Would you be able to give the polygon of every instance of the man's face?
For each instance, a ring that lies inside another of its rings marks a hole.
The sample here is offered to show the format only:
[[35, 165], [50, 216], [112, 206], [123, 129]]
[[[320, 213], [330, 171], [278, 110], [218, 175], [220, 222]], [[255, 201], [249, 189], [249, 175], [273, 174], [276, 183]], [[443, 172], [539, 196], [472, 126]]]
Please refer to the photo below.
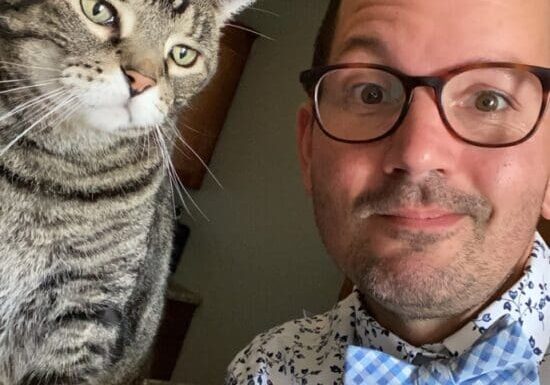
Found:
[[[436, 318], [457, 315], [486, 302], [525, 261], [529, 253], [539, 215], [550, 216], [549, 178], [550, 174], [550, 119], [547, 111], [536, 135], [520, 145], [502, 148], [483, 148], [464, 143], [450, 134], [439, 115], [433, 91], [427, 88], [417, 88], [408, 115], [395, 134], [377, 142], [365, 144], [348, 144], [335, 141], [324, 135], [314, 122], [310, 107], [301, 108], [298, 121], [298, 135], [305, 185], [313, 197], [317, 223], [326, 247], [338, 264], [368, 298], [406, 318]], [[409, 75], [435, 75], [450, 68], [478, 62], [514, 62], [550, 67], [550, 33], [547, 18], [550, 13], [550, 2], [546, 0], [360, 0], [343, 0], [331, 53], [330, 64], [357, 62], [382, 64], [393, 67]], [[353, 40], [364, 40], [365, 44], [348, 44]]]

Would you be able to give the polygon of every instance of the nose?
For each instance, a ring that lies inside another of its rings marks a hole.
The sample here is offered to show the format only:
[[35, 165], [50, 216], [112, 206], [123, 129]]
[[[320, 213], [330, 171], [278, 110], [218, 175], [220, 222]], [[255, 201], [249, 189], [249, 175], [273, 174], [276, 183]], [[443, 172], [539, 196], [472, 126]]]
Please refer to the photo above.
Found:
[[136, 96], [144, 92], [148, 89], [156, 85], [156, 80], [153, 79], [137, 71], [131, 70], [122, 69], [123, 72], [128, 82], [130, 90], [131, 97]]
[[432, 89], [415, 89], [414, 99], [411, 103], [407, 115], [401, 125], [394, 134], [386, 139], [388, 144], [383, 159], [383, 170], [386, 175], [403, 173], [413, 180], [422, 180], [430, 174], [435, 172], [443, 176], [451, 172], [455, 166], [459, 149], [463, 144], [447, 130], [438, 110]]

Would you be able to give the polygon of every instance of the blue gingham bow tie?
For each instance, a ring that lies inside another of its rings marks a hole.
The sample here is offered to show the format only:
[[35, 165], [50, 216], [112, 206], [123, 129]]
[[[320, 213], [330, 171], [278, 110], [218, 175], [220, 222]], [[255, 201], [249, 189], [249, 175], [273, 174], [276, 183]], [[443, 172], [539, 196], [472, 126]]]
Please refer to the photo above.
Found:
[[531, 347], [518, 322], [513, 322], [509, 316], [504, 316], [488, 329], [472, 347], [459, 357], [443, 360], [435, 360], [425, 365], [415, 366], [380, 351], [361, 347], [350, 346], [347, 351], [344, 384], [349, 385], [530, 385], [539, 385], [538, 365]]

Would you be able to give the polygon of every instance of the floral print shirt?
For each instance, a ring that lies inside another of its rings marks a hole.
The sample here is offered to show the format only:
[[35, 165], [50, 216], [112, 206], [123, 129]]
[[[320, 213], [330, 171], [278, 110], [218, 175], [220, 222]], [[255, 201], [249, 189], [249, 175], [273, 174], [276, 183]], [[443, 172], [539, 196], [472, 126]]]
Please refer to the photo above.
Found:
[[471, 321], [461, 329], [440, 343], [414, 347], [380, 325], [362, 306], [359, 293], [355, 291], [332, 310], [322, 315], [291, 321], [256, 337], [251, 344], [238, 354], [229, 367], [225, 385], [326, 385], [343, 383], [344, 361], [348, 344], [377, 349], [417, 365], [421, 360], [452, 357], [463, 353], [470, 348], [483, 332], [504, 315], [508, 314], [520, 323], [540, 364], [541, 385], [550, 385], [550, 357], [547, 361], [544, 356], [550, 356], [550, 292], [548, 285], [550, 281], [550, 250], [541, 236], [537, 233], [531, 255], [523, 277], [507, 292], [481, 312], [478, 318]]

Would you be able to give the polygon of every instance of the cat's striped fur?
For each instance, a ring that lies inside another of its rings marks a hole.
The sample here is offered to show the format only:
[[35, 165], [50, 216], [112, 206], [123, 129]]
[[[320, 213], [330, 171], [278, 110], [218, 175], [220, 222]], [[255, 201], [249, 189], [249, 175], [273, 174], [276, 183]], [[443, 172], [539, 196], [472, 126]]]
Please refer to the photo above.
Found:
[[[110, 26], [95, 24], [84, 15], [80, 0], [1, 0], [0, 14], [0, 385], [115, 385], [130, 384], [138, 375], [155, 334], [161, 313], [172, 237], [172, 196], [165, 163], [174, 139], [172, 122], [175, 112], [203, 87], [216, 67], [219, 30], [227, 18], [252, 0], [113, 0], [108, 2], [120, 18], [118, 33]], [[200, 58], [192, 68], [175, 66], [169, 53], [173, 44], [184, 44], [200, 52]], [[126, 67], [155, 80], [156, 86], [137, 96], [130, 95]]]

